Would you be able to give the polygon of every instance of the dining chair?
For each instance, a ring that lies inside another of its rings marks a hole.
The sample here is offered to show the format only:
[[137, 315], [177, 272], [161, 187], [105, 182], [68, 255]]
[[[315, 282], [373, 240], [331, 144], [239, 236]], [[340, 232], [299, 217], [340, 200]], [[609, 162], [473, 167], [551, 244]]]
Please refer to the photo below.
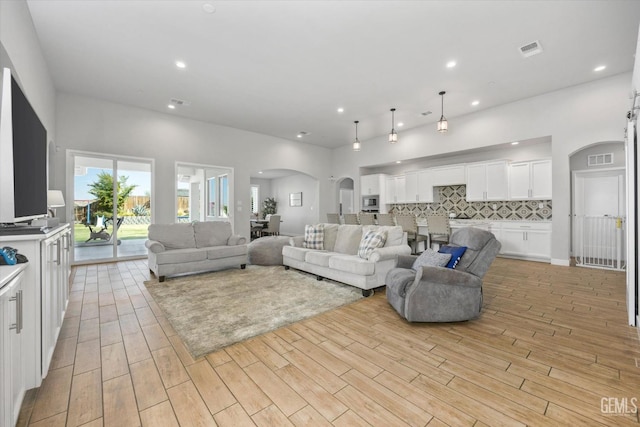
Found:
[[279, 235], [280, 225], [281, 219], [280, 221], [281, 216], [279, 215], [270, 215], [269, 219], [269, 223], [267, 225], [261, 232], [261, 236], [268, 235], [272, 235], [276, 236]]
[[395, 218], [398, 225], [402, 227], [403, 231], [407, 233], [407, 238], [408, 242], [412, 249], [412, 254], [416, 254], [417, 252], [419, 242], [429, 240], [429, 236], [419, 234], [419, 228], [417, 223], [417, 219], [415, 214], [398, 214]]
[[393, 214], [377, 214], [377, 221], [378, 225], [387, 226], [394, 226], [396, 225]]
[[375, 221], [374, 214], [370, 213], [361, 212], [358, 217], [360, 225], [374, 225]]
[[333, 224], [340, 224], [340, 218], [338, 213], [327, 213], [327, 222]]
[[348, 224], [357, 225], [359, 224], [358, 219], [358, 215], [354, 213], [348, 213], [343, 215], [344, 220], [344, 224]]
[[450, 233], [451, 233], [450, 229], [449, 216], [442, 214], [427, 214], [427, 225], [429, 237], [429, 247], [431, 247], [434, 243], [438, 243], [438, 245], [445, 244], [449, 242]]

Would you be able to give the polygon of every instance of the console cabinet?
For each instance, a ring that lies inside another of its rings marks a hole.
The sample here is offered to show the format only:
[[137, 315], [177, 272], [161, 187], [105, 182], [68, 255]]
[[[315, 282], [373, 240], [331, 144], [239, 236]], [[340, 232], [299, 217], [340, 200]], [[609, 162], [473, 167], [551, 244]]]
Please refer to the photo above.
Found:
[[495, 222], [491, 223], [492, 232], [496, 235], [496, 238], [502, 243], [500, 254], [506, 257], [510, 257], [529, 260], [549, 262], [551, 258], [551, 223], [539, 221], [504, 221], [499, 223]]
[[0, 266], [0, 426], [14, 426], [18, 418], [22, 401], [27, 388], [25, 380], [25, 367], [23, 363], [23, 358], [26, 354], [24, 340], [29, 331], [24, 329], [23, 314], [24, 301], [23, 296], [23, 280], [26, 263], [13, 266]]

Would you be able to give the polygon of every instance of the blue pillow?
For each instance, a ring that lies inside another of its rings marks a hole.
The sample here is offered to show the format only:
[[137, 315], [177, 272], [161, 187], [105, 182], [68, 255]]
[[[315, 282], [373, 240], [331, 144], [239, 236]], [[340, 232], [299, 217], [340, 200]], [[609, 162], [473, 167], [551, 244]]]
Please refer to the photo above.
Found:
[[467, 249], [467, 247], [461, 246], [460, 247], [448, 246], [445, 245], [440, 247], [438, 252], [442, 253], [451, 254], [451, 259], [446, 266], [448, 268], [454, 269], [463, 255]]

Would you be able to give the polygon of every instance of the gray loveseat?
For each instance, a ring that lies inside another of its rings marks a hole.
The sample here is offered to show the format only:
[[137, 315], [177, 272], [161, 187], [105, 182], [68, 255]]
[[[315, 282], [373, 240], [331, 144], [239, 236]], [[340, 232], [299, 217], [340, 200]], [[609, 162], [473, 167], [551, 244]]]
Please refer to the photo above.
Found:
[[492, 233], [480, 229], [468, 227], [455, 231], [450, 240], [449, 246], [466, 246], [467, 249], [459, 261], [455, 269], [425, 266], [416, 271], [411, 269], [416, 256], [399, 256], [397, 268], [390, 270], [386, 278], [386, 295], [389, 303], [399, 314], [411, 322], [449, 322], [469, 320], [479, 316], [482, 305], [482, 280], [499, 251], [501, 245]]
[[[389, 226], [324, 224], [324, 250], [303, 248], [304, 236], [296, 236], [290, 240], [291, 246], [284, 246], [282, 250], [284, 266], [315, 274], [319, 280], [327, 278], [361, 288], [363, 295], [369, 296], [374, 288], [384, 286], [387, 272], [395, 266], [399, 255], [406, 255], [411, 253], [411, 249], [407, 244], [407, 236], [400, 226]], [[384, 246], [373, 251], [367, 260], [358, 256], [358, 249], [364, 233], [370, 230], [386, 231], [386, 241]]]
[[247, 249], [246, 238], [238, 235], [232, 235], [231, 223], [220, 221], [208, 221], [203, 222], [168, 224], [153, 224], [149, 226], [148, 231], [149, 240], [144, 243], [148, 250], [148, 268], [163, 282], [166, 276], [187, 273], [217, 270], [239, 266], [244, 269], [247, 262]]

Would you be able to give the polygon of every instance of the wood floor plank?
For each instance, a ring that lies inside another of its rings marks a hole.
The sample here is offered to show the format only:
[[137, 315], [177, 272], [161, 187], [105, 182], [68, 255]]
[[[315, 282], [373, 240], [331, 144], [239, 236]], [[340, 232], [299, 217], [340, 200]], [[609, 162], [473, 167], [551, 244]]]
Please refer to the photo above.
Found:
[[94, 319], [81, 320], [79, 329], [78, 342], [79, 343], [92, 340], [99, 339], [100, 335], [99, 318], [92, 318]]
[[409, 426], [398, 417], [370, 398], [364, 393], [349, 385], [336, 393], [335, 397], [369, 423], [374, 426]]
[[190, 379], [185, 369], [173, 348], [170, 346], [152, 352], [152, 355], [166, 389], [170, 388], [187, 381]]
[[306, 406], [307, 402], [296, 393], [291, 387], [264, 364], [261, 362], [257, 362], [243, 369], [246, 373], [261, 389], [278, 408], [283, 413], [287, 416], [289, 416]]
[[252, 418], [255, 424], [260, 427], [265, 427], [280, 426], [287, 427], [285, 426], [294, 427], [294, 424], [291, 423], [286, 415], [285, 416], [276, 405], [272, 405], [264, 409], [253, 415]]
[[256, 425], [239, 403], [237, 403], [214, 415], [214, 419], [219, 427], [252, 427]]
[[179, 423], [184, 426], [215, 426], [216, 424], [213, 418], [199, 394], [196, 388], [191, 381], [188, 381], [168, 389], [167, 392]]
[[202, 360], [193, 364], [186, 366], [186, 369], [194, 384], [198, 390], [209, 410], [213, 414], [215, 414], [238, 402], [225, 384], [212, 367], [206, 360]]
[[296, 427], [305, 427], [309, 426], [320, 427], [330, 427], [333, 425], [327, 421], [324, 417], [311, 406], [307, 406], [302, 409], [288, 418]]
[[[318, 345], [316, 345], [305, 339], [301, 339], [292, 344], [293, 346], [303, 353], [314, 360], [318, 363], [323, 366], [336, 375], [339, 376], [346, 372], [350, 369], [350, 366], [322, 348]], [[327, 340], [323, 340], [320, 344]]]
[[246, 348], [250, 351], [263, 363], [273, 370], [276, 370], [290, 363], [271, 347], [267, 343], [267, 342], [259, 337], [257, 337], [245, 342]]
[[123, 341], [125, 346], [127, 357], [128, 363], [132, 364], [152, 357], [151, 353], [147, 345], [146, 340], [142, 331], [134, 333], [128, 334], [123, 336]]
[[73, 376], [73, 379], [68, 411], [67, 425], [72, 426], [79, 426], [99, 418], [103, 416], [103, 394], [101, 373], [99, 369]]
[[29, 424], [30, 426], [35, 427], [66, 427], [66, 422], [67, 414], [68, 413], [64, 412], [57, 415]]
[[141, 425], [136, 399], [130, 375], [129, 374], [108, 380], [103, 383], [104, 424], [107, 426], [128, 426], [135, 427]]
[[165, 335], [164, 331], [158, 323], [155, 323], [150, 325], [144, 326], [142, 328], [143, 333], [147, 341], [147, 345], [152, 352], [161, 348], [171, 346], [171, 344]]
[[59, 339], [56, 345], [50, 364], [50, 369], [56, 369], [74, 364], [75, 358], [77, 341], [77, 337], [71, 337], [69, 338]]
[[147, 359], [130, 365], [130, 371], [139, 410], [142, 411], [158, 404], [168, 399], [165, 389], [153, 359]]
[[179, 424], [176, 418], [171, 405], [168, 400], [144, 410], [140, 412], [141, 421], [143, 427], [179, 427]]
[[317, 383], [330, 393], [334, 393], [346, 386], [346, 382], [345, 382], [327, 369], [302, 353], [297, 350], [293, 350], [283, 356], [294, 366], [305, 372]]
[[225, 364], [215, 367], [215, 371], [225, 383], [238, 401], [250, 416], [272, 404], [271, 400], [267, 396], [249, 377], [234, 360]]
[[102, 369], [102, 377], [103, 381], [117, 377], [129, 373], [129, 368], [127, 360], [125, 348], [123, 342], [121, 342], [101, 347]]
[[101, 367], [101, 361], [100, 340], [98, 339], [82, 342], [77, 344], [74, 368], [74, 375], [90, 371]]

